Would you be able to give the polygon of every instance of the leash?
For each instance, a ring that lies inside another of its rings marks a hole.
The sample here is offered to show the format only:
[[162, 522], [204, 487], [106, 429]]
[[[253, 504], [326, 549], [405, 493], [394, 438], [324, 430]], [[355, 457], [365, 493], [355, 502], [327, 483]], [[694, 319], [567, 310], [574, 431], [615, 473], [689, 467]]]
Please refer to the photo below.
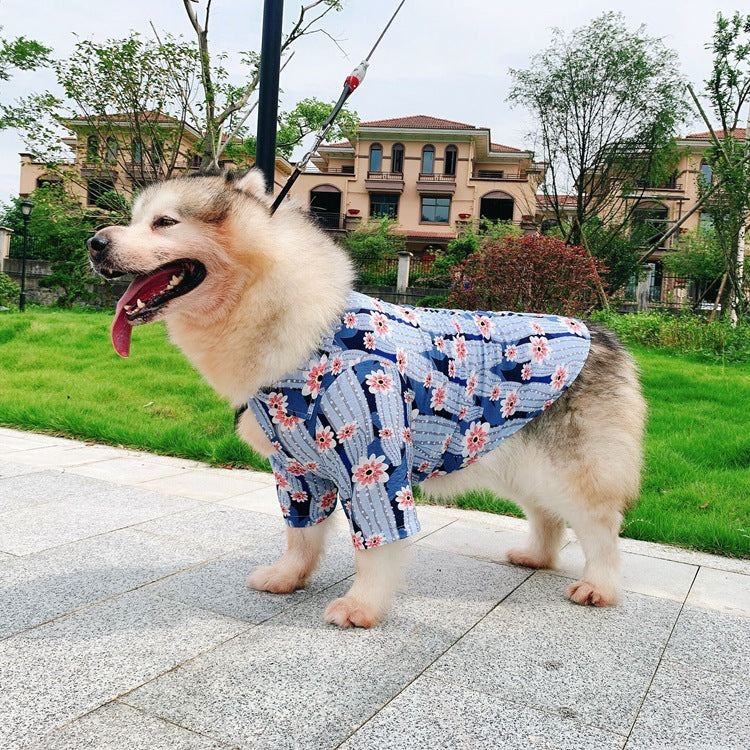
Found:
[[401, 1], [365, 59], [345, 78], [342, 92], [325, 123], [316, 135], [314, 144], [297, 163], [293, 172], [289, 177], [271, 206], [271, 214], [273, 214], [286, 196], [299, 175], [303, 172], [308, 162], [320, 146], [344, 104], [349, 97], [364, 79], [369, 65], [369, 61], [406, 0]]

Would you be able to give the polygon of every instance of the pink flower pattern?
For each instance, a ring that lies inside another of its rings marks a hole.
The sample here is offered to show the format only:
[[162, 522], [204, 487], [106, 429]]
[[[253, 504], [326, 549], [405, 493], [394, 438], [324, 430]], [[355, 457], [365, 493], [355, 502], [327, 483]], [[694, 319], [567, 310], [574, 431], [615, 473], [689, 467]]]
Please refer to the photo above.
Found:
[[[347, 311], [305, 365], [251, 399], [249, 405], [274, 447], [270, 458], [286, 523], [295, 526], [319, 524], [332, 512], [339, 498], [351, 525], [353, 545], [362, 550], [411, 535], [418, 528], [412, 484], [471, 465], [503, 439], [553, 403], [576, 378], [588, 352], [588, 332], [581, 322], [560, 316], [429, 310], [415, 311], [353, 294]], [[387, 526], [375, 519], [389, 518]], [[373, 503], [380, 509], [372, 514]]]

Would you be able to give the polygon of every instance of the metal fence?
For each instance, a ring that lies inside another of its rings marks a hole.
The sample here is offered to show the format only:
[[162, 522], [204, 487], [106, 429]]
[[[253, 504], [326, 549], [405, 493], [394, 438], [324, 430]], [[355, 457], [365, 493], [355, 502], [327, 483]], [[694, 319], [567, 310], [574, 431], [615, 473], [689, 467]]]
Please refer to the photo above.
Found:
[[[78, 247], [83, 248], [87, 239], [91, 236], [91, 232], [85, 231], [77, 235], [72, 236], [64, 240], [51, 241], [45, 238], [39, 238], [29, 234], [26, 256], [28, 260], [47, 260], [63, 257], [74, 248]], [[24, 238], [21, 232], [11, 235], [9, 247], [9, 257], [21, 259], [23, 255], [23, 246]]]
[[[383, 257], [379, 258], [369, 257], [354, 259], [358, 282], [362, 285], [395, 286], [397, 281], [398, 267], [399, 261], [397, 257]], [[409, 286], [414, 285], [418, 281], [428, 276], [434, 262], [434, 258], [412, 258], [410, 262], [409, 275]]]
[[681, 276], [666, 275], [651, 271], [646, 277], [640, 280], [633, 279], [625, 289], [622, 301], [639, 310], [654, 309], [677, 310], [701, 310], [712, 309], [716, 300], [720, 285], [720, 278], [712, 279], [698, 279]]

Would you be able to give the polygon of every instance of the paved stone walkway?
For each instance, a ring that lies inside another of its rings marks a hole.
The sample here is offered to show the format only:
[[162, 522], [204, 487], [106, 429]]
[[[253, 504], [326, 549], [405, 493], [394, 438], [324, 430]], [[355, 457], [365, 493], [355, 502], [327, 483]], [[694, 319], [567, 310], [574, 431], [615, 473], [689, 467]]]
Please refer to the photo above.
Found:
[[570, 604], [562, 595], [569, 578], [578, 576], [583, 558], [574, 540], [566, 544], [559, 571], [534, 573], [502, 563], [503, 553], [523, 534], [524, 522], [480, 513], [429, 507], [419, 509], [424, 531], [413, 546], [410, 579], [387, 622], [374, 630], [338, 630], [321, 622], [325, 602], [347, 590], [353, 556], [341, 511], [326, 560], [307, 590], [283, 597], [248, 590], [243, 583], [253, 567], [274, 560], [283, 546], [283, 532], [271, 478], [261, 473], [212, 469], [194, 462], [0, 429], [0, 748], [65, 749], [88, 748], [190, 750], [230, 748], [388, 750], [399, 748], [592, 749], [748, 750], [750, 746], [750, 563], [622, 540], [625, 598], [618, 608], [599, 611]]

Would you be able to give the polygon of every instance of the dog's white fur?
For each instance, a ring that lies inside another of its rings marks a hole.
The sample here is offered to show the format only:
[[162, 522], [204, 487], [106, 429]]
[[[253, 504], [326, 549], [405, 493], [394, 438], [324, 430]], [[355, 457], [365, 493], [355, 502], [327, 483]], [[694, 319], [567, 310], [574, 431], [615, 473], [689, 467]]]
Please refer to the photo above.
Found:
[[[345, 254], [293, 206], [283, 206], [271, 217], [261, 177], [252, 171], [240, 179], [211, 178], [181, 179], [151, 186], [137, 199], [129, 227], [110, 227], [99, 233], [109, 241], [106, 255], [91, 262], [99, 270], [145, 274], [172, 260], [198, 258], [206, 267], [207, 279], [195, 290], [168, 303], [161, 313], [173, 342], [181, 348], [212, 386], [237, 408], [262, 386], [271, 384], [310, 358], [320, 337], [342, 313], [352, 282], [352, 271]], [[554, 567], [566, 523], [573, 528], [583, 547], [586, 562], [582, 580], [568, 587], [567, 596], [581, 604], [608, 605], [617, 602], [617, 537], [624, 507], [639, 493], [644, 406], [632, 360], [605, 336], [600, 343], [592, 341], [592, 355], [578, 380], [561, 401], [471, 467], [422, 483], [423, 491], [434, 496], [447, 496], [470, 489], [489, 488], [521, 505], [530, 523], [528, 544], [507, 553], [511, 563], [537, 568]], [[356, 575], [349, 593], [327, 606], [325, 619], [338, 625], [370, 627], [384, 618], [403, 572], [404, 541], [355, 553]], [[322, 556], [329, 520], [311, 528], [287, 528], [288, 551], [273, 565], [256, 570], [247, 581], [252, 588], [284, 594], [303, 586]], [[248, 409], [238, 422], [238, 432], [258, 453], [269, 455], [272, 445]], [[164, 215], [178, 222], [172, 226], [160, 227], [154, 222]]]

